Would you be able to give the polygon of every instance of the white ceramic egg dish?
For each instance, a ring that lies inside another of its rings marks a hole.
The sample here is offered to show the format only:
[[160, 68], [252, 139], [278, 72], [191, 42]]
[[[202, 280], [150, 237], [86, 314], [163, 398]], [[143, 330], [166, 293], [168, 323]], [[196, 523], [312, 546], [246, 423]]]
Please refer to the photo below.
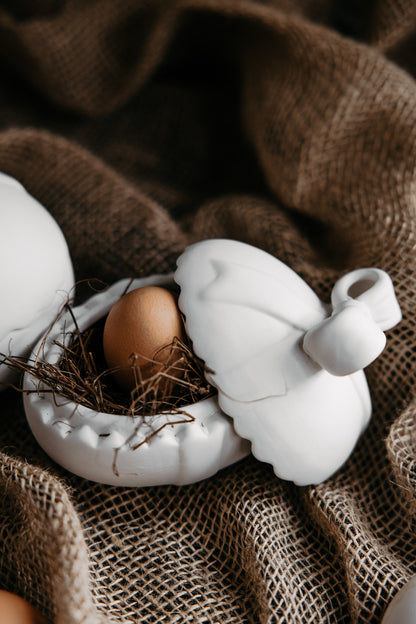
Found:
[[[323, 303], [300, 277], [280, 261], [263, 251], [237, 241], [213, 239], [194, 244], [180, 256], [174, 279], [180, 288], [179, 306], [185, 317], [186, 330], [192, 341], [194, 351], [206, 364], [206, 379], [218, 390], [218, 398], [211, 398], [184, 408], [196, 421], [164, 426], [156, 435], [134, 450], [135, 445], [169, 419], [177, 420], [177, 414], [166, 414], [137, 420], [131, 417], [98, 413], [45, 392], [29, 373], [25, 377], [25, 404], [28, 421], [36, 438], [48, 454], [67, 469], [86, 478], [110, 484], [143, 486], [173, 483], [180, 485], [203, 479], [252, 452], [260, 460], [271, 464], [277, 476], [300, 485], [319, 483], [337, 471], [349, 457], [371, 417], [371, 401], [363, 368], [375, 359], [384, 348], [386, 340], [383, 332], [400, 321], [401, 315], [390, 278], [385, 272], [374, 268], [360, 269], [343, 276], [334, 287], [330, 306]], [[79, 329], [83, 331], [108, 312], [126, 288], [127, 280], [123, 280], [73, 310]], [[46, 361], [58, 364], [61, 354], [55, 343], [71, 332], [71, 320], [64, 316], [48, 336], [41, 354]], [[148, 285], [170, 285], [172, 276], [154, 276], [132, 282], [130, 289]]]
[[[42, 386], [31, 374], [26, 374], [24, 381], [24, 401], [28, 422], [38, 442], [53, 459], [71, 472], [94, 481], [125, 486], [147, 486], [165, 484], [183, 485], [209, 477], [225, 466], [237, 461], [249, 453], [249, 443], [235, 433], [231, 418], [222, 413], [215, 397], [208, 398], [183, 408], [195, 421], [175, 412], [147, 417], [100, 413], [61, 397], [42, 391]], [[33, 351], [46, 362], [58, 365], [62, 355], [62, 348], [56, 344], [68, 342], [77, 329], [82, 332], [107, 315], [121, 295], [134, 289], [151, 285], [155, 286], [170, 287], [174, 284], [171, 276], [156, 276], [140, 279], [119, 281], [106, 290], [91, 297], [86, 303], [63, 314], [48, 334], [45, 342], [40, 341]], [[149, 436], [163, 425], [165, 425], [154, 437]], [[186, 422], [168, 425], [179, 420]], [[75, 326], [72, 316], [77, 320]], [[148, 438], [146, 442], [134, 448]]]

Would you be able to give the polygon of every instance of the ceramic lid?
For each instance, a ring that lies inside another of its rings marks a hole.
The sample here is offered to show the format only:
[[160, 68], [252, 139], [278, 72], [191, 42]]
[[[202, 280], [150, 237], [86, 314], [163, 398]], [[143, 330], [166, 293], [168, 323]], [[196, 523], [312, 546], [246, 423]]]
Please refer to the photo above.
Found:
[[385, 347], [384, 330], [400, 321], [401, 316], [390, 278], [380, 269], [361, 269], [344, 276], [334, 288], [332, 307], [322, 303], [310, 287], [292, 270], [276, 258], [264, 251], [238, 241], [222, 239], [210, 239], [191, 246], [179, 257], [174, 277], [180, 288], [179, 305], [185, 317], [185, 324], [195, 352], [206, 363], [206, 377], [218, 390], [220, 407], [233, 418], [237, 432], [251, 441], [253, 455], [273, 465], [276, 475], [302, 485], [320, 482], [333, 474], [348, 458], [371, 415], [371, 403], [365, 376], [361, 369], [375, 359]]

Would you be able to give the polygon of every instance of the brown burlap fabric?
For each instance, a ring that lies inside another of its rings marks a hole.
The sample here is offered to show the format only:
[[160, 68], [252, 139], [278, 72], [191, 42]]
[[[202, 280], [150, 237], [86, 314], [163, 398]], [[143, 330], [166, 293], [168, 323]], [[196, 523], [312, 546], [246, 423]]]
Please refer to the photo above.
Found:
[[192, 240], [217, 236], [241, 239], [268, 250], [298, 271], [325, 301], [336, 278], [351, 268], [372, 265], [387, 270], [392, 275], [405, 320], [389, 334], [387, 351], [367, 370], [374, 406], [373, 420], [348, 463], [331, 479], [317, 487], [299, 488], [276, 478], [269, 466], [248, 458], [205, 481], [187, 487], [119, 488], [96, 484], [71, 475], [52, 462], [35, 443], [26, 423], [20, 394], [13, 389], [1, 394], [0, 586], [29, 598], [54, 624], [107, 623], [263, 624], [379, 622], [392, 596], [416, 570], [416, 381], [415, 376], [416, 230], [416, 4], [411, 0], [381, 0], [363, 3], [340, 0], [6, 0], [0, 3], [0, 169], [18, 178], [55, 216], [67, 237], [78, 280], [95, 277], [110, 283], [119, 278], [173, 270], [178, 253]]

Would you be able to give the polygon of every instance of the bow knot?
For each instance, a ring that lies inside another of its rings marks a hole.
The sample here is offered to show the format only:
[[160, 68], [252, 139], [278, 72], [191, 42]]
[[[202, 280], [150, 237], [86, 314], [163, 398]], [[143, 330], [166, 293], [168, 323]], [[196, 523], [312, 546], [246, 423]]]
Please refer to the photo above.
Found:
[[305, 333], [303, 344], [303, 349], [312, 359], [331, 374], [339, 376], [351, 374], [367, 366], [378, 357], [385, 347], [386, 339], [384, 332], [398, 323], [401, 319], [401, 313], [390, 277], [381, 269], [369, 268], [356, 270], [345, 275], [335, 284], [331, 297], [333, 310], [331, 315]]

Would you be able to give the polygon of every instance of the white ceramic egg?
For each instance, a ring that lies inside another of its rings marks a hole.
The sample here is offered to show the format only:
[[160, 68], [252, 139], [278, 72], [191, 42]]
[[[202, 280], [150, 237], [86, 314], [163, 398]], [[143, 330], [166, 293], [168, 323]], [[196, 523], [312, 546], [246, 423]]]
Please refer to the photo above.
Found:
[[[102, 483], [124, 486], [183, 485], [204, 479], [249, 454], [249, 443], [236, 434], [231, 418], [222, 412], [215, 397], [208, 398], [183, 408], [195, 421], [178, 424], [169, 424], [179, 419], [176, 413], [164, 413], [148, 417], [137, 417], [97, 412], [59, 396], [52, 396], [31, 374], [24, 374], [24, 402], [27, 419], [33, 433], [42, 448], [60, 465], [79, 476]], [[79, 329], [83, 331], [100, 319], [105, 317], [124, 292], [145, 286], [174, 286], [172, 276], [151, 276], [146, 278], [133, 280], [121, 280], [104, 291], [94, 295], [83, 304], [71, 310]], [[42, 339], [34, 349], [33, 356], [37, 354], [46, 362], [58, 364], [63, 350], [55, 342], [66, 342], [74, 332], [75, 326], [70, 314], [66, 312], [53, 327], [40, 351]], [[162, 425], [168, 423], [162, 429], [138, 448], [133, 448]]]
[[400, 322], [401, 314], [390, 279], [384, 271], [372, 268], [354, 271], [341, 278], [334, 288], [331, 307], [323, 304], [312, 290], [294, 271], [266, 252], [238, 241], [211, 239], [192, 245], [179, 257], [175, 280], [180, 287], [179, 305], [185, 317], [186, 329], [192, 340], [194, 351], [207, 364], [207, 378], [218, 390], [220, 408], [233, 418], [236, 431], [251, 442], [253, 454], [259, 459], [272, 465], [277, 476], [300, 485], [320, 483], [332, 475], [347, 460], [371, 416], [371, 401], [366, 379], [362, 369], [379, 355], [386, 343], [383, 331]]
[[388, 607], [382, 620], [382, 624], [416, 624], [416, 577], [413, 577], [404, 585], [394, 597]]
[[3, 361], [1, 354], [16, 357], [26, 357], [34, 343], [54, 319], [71, 292], [74, 284], [74, 275], [68, 248], [62, 231], [48, 211], [35, 199], [30, 195], [18, 181], [0, 172], [0, 369], [0, 390], [17, 380], [17, 373]]

